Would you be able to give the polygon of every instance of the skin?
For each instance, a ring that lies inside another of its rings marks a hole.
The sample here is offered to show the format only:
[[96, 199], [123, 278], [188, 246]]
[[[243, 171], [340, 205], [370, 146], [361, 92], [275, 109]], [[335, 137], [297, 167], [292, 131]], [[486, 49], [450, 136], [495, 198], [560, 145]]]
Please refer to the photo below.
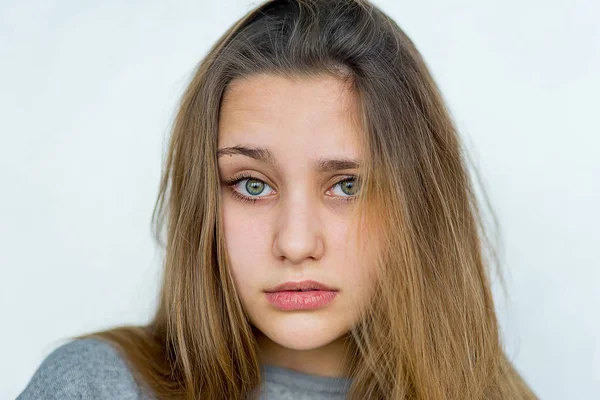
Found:
[[[358, 168], [318, 171], [315, 163], [317, 159], [353, 159], [360, 162], [359, 131], [351, 122], [350, 113], [357, 112], [357, 99], [341, 80], [333, 77], [303, 78], [292, 79], [261, 74], [237, 79], [230, 83], [222, 101], [219, 123], [218, 150], [234, 146], [245, 146], [268, 149], [272, 153], [274, 165], [240, 154], [219, 154], [218, 165], [221, 182], [222, 215], [227, 252], [236, 290], [250, 321], [259, 331], [257, 338], [260, 362], [306, 373], [333, 377], [348, 376], [341, 366], [342, 360], [348, 349], [348, 333], [358, 317], [358, 311], [368, 303], [372, 280], [368, 263], [357, 254], [362, 245], [353, 234], [350, 224], [355, 202], [343, 200], [351, 196], [353, 188], [343, 190], [341, 182], [359, 174]], [[338, 290], [336, 298], [325, 307], [314, 310], [281, 311], [268, 302], [264, 291], [285, 282], [308, 280], [316, 280]], [[258, 186], [251, 193], [246, 185], [248, 178], [230, 185], [225, 182], [236, 178], [241, 173], [248, 174]], [[235, 196], [235, 192], [258, 200], [254, 202], [242, 202]]]

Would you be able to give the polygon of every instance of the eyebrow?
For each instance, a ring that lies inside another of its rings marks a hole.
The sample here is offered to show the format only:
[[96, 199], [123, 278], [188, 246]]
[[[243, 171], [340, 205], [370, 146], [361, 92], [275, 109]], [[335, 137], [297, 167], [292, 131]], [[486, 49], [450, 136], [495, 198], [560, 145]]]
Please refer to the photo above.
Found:
[[[225, 155], [234, 155], [234, 154], [246, 156], [272, 166], [276, 166], [276, 159], [271, 151], [264, 148], [237, 145], [235, 146], [223, 148], [218, 150], [217, 155], [218, 158]], [[327, 172], [350, 169], [356, 169], [360, 168], [361, 163], [357, 160], [349, 158], [329, 159], [319, 158], [316, 163], [316, 169], [320, 172]]]

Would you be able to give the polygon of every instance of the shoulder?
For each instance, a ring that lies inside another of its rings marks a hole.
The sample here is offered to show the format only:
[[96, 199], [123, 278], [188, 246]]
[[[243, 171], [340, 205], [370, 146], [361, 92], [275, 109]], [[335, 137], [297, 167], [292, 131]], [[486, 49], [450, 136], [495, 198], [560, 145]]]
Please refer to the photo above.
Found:
[[47, 356], [36, 371], [25, 389], [16, 400], [47, 399], [146, 399], [136, 383], [130, 370], [116, 348], [109, 343], [98, 339], [78, 339], [62, 345]]

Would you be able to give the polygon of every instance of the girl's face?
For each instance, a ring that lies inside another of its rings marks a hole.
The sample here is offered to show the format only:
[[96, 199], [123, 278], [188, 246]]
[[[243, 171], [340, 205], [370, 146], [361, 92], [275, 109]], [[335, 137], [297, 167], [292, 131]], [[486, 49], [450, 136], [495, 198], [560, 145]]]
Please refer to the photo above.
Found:
[[[359, 249], [367, 244], [358, 242], [350, 225], [355, 198], [359, 188], [356, 178], [361, 160], [357, 129], [351, 122], [350, 115], [357, 112], [355, 95], [339, 80], [331, 77], [295, 80], [269, 75], [255, 75], [232, 82], [222, 102], [219, 126], [219, 172], [222, 183], [221, 195], [226, 246], [231, 265], [235, 286], [252, 324], [261, 331], [271, 348], [278, 347], [279, 351], [325, 349], [347, 333], [357, 318], [358, 311], [369, 302], [369, 292], [371, 287], [370, 266], [357, 259]], [[280, 299], [289, 298], [291, 310], [272, 303], [266, 291], [280, 284], [306, 280], [316, 281], [336, 290], [332, 301], [317, 308], [299, 309], [293, 306], [328, 297], [318, 294], [283, 294]]]

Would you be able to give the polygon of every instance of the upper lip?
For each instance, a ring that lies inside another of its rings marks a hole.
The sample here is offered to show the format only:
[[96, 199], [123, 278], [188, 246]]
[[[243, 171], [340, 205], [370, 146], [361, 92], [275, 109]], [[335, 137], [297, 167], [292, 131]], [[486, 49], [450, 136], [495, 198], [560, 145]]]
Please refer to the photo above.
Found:
[[268, 292], [274, 292], [290, 290], [308, 290], [313, 289], [320, 290], [337, 291], [337, 289], [334, 289], [314, 280], [306, 280], [299, 282], [286, 282], [265, 291]]

